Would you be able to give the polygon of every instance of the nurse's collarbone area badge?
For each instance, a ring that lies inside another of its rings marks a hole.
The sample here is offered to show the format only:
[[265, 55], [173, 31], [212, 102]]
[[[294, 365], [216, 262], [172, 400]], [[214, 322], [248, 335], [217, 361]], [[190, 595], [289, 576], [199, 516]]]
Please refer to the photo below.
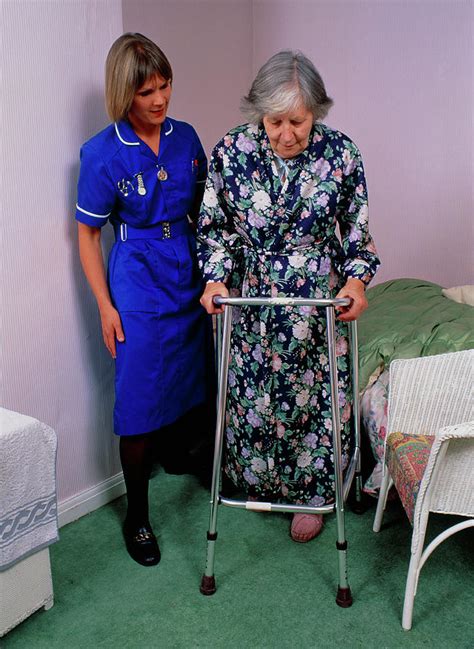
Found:
[[162, 181], [166, 181], [168, 177], [168, 173], [167, 172], [163, 166], [160, 166], [160, 168], [157, 173], [157, 176], [158, 180]]

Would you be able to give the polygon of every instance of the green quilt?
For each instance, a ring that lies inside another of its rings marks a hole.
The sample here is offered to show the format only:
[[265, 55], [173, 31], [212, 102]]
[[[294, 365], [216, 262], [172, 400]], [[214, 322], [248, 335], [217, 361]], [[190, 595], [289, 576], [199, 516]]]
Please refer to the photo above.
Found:
[[369, 306], [358, 321], [360, 372], [360, 390], [365, 387], [372, 373], [379, 368], [384, 369], [396, 358], [408, 358], [432, 355], [474, 348], [474, 307], [454, 302], [441, 294], [442, 286], [422, 280], [410, 279], [398, 279], [383, 283], [367, 290]]

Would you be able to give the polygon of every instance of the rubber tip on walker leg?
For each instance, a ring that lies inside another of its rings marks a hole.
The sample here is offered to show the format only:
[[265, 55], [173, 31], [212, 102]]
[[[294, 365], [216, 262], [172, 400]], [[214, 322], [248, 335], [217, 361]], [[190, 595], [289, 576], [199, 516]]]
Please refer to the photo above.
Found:
[[368, 506], [363, 497], [360, 501], [354, 500], [351, 504], [351, 509], [355, 514], [360, 515], [364, 514], [367, 510]]
[[201, 582], [200, 591], [203, 595], [209, 596], [214, 594], [216, 591], [215, 576], [209, 576], [203, 575]]
[[343, 608], [347, 608], [351, 606], [353, 602], [351, 591], [350, 587], [345, 588], [339, 587], [337, 592], [336, 601], [337, 605]]

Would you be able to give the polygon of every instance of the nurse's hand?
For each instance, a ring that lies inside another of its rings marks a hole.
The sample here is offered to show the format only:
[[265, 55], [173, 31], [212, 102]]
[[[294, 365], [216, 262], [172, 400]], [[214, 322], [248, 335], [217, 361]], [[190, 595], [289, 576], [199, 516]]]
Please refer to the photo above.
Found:
[[225, 284], [221, 282], [209, 282], [206, 286], [205, 290], [200, 300], [201, 305], [204, 307], [208, 314], [216, 314], [223, 313], [225, 306], [218, 306], [213, 303], [214, 296], [229, 297], [229, 292]]
[[124, 342], [125, 338], [122, 327], [120, 316], [117, 310], [113, 306], [111, 303], [100, 308], [100, 313], [102, 328], [103, 338], [106, 346], [111, 355], [115, 360], [116, 356], [116, 340], [120, 342]]
[[356, 320], [363, 312], [367, 308], [368, 304], [365, 294], [365, 286], [363, 282], [355, 278], [351, 278], [346, 283], [344, 287], [340, 290], [336, 296], [336, 298], [350, 298], [352, 301], [350, 305], [345, 307], [335, 307], [339, 314], [337, 317], [338, 320], [346, 322]]

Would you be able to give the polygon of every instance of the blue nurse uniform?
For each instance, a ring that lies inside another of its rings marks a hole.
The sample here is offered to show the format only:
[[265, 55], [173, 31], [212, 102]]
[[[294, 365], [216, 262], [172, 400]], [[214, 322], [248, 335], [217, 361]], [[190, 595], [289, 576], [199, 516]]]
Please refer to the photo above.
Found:
[[189, 224], [188, 215], [192, 218], [196, 193], [205, 181], [207, 165], [203, 149], [195, 130], [187, 123], [167, 118], [162, 126], [158, 156], [137, 136], [127, 120], [112, 124], [85, 143], [82, 148], [76, 219], [89, 226], [101, 228], [110, 220], [117, 236], [108, 261], [108, 281], [112, 301], [121, 318], [126, 341], [117, 344], [114, 421], [115, 432], [119, 435], [131, 435], [147, 433], [172, 423], [189, 410], [206, 400], [209, 375], [207, 347], [209, 340], [209, 320], [199, 302], [203, 287], [195, 256], [195, 236]]

